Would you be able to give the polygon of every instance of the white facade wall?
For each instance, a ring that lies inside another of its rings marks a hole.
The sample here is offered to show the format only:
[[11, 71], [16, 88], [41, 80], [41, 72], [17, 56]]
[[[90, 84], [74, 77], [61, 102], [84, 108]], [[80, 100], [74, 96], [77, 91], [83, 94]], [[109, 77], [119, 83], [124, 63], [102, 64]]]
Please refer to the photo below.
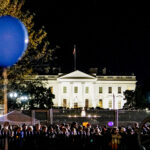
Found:
[[[100, 100], [101, 98], [102, 102], [102, 108], [109, 108], [109, 101], [113, 102], [112, 103], [112, 107], [109, 109], [118, 109], [122, 108], [125, 102], [123, 92], [127, 90], [135, 90], [136, 84], [136, 80], [135, 76], [92, 76], [77, 70], [73, 72], [63, 76], [58, 76], [53, 79], [52, 77], [47, 83], [47, 87], [53, 87], [53, 94], [55, 95], [55, 99], [53, 99], [54, 105], [54, 106], [59, 107], [63, 107], [63, 100], [66, 99], [66, 107], [70, 108], [74, 108], [74, 103], [78, 103], [78, 107], [85, 107], [85, 102], [86, 98], [89, 102], [87, 107], [100, 107], [99, 99]], [[108, 88], [112, 86], [112, 93], [108, 93]], [[76, 87], [78, 88], [78, 92], [76, 94], [74, 91], [75, 86]], [[99, 93], [99, 87], [102, 87], [102, 93]], [[118, 93], [118, 87], [121, 87], [121, 93]], [[63, 92], [63, 87], [66, 87], [66, 93]], [[86, 87], [88, 87], [88, 93], [86, 93]]]

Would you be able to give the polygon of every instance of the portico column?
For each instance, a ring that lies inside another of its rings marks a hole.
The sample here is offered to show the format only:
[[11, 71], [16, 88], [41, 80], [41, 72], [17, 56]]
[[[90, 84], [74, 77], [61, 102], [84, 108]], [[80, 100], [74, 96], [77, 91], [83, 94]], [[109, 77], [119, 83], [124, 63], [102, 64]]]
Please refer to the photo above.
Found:
[[62, 84], [58, 83], [58, 107], [62, 106], [61, 105], [61, 85]]
[[95, 104], [95, 108], [97, 106], [97, 102], [96, 89], [96, 83], [94, 81], [93, 86], [94, 86], [93, 90], [94, 89], [93, 93], [93, 97]]
[[70, 106], [68, 107], [72, 108], [73, 98], [73, 83], [71, 81], [70, 86]]
[[92, 83], [91, 98], [92, 98], [92, 107], [95, 107], [96, 103], [95, 105], [94, 93], [95, 91], [94, 87], [94, 83]]
[[85, 107], [85, 100], [84, 93], [85, 92], [84, 88], [85, 90], [84, 85], [84, 81], [82, 84], [82, 97], [81, 95], [82, 99], [82, 107]]

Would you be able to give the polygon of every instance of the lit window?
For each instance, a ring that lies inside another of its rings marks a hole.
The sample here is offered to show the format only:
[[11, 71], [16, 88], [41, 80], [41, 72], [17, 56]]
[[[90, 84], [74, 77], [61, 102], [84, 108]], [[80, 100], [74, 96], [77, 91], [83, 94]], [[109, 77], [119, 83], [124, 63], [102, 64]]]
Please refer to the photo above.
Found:
[[99, 102], [99, 107], [102, 108], [103, 106], [102, 99], [100, 99]]
[[121, 101], [118, 101], [118, 109], [121, 109]]
[[103, 93], [103, 88], [101, 87], [99, 87], [99, 93]]
[[121, 91], [121, 87], [118, 87], [118, 92], [120, 95]]
[[63, 93], [67, 93], [67, 87], [63, 87]]
[[78, 108], [78, 103], [74, 103], [74, 108]]
[[51, 93], [53, 93], [53, 87], [50, 87]]
[[67, 107], [67, 100], [65, 99], [63, 99], [63, 107]]
[[108, 105], [108, 106], [111, 110], [112, 106], [112, 100], [109, 100]]
[[89, 93], [89, 87], [86, 87], [85, 89], [85, 93]]
[[74, 87], [74, 93], [78, 93], [78, 87]]
[[112, 93], [112, 87], [108, 87], [108, 93]]

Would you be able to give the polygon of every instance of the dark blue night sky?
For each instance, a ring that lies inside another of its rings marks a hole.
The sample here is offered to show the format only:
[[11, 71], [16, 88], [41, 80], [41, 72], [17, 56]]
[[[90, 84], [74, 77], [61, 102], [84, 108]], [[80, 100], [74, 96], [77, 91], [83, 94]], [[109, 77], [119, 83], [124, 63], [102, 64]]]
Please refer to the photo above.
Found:
[[117, 75], [127, 75], [133, 73], [136, 75], [138, 80], [141, 81], [149, 77], [150, 75], [149, 51], [150, 47], [150, 10], [142, 6], [138, 7], [134, 5], [133, 7], [125, 4], [119, 4], [121, 5], [114, 4], [102, 3], [95, 0], [82, 2], [72, 1], [68, 2], [60, 1], [54, 0], [56, 1], [34, 1], [26, 0], [25, 7], [31, 11], [36, 13], [36, 20], [38, 23], [37, 27], [44, 25], [48, 34], [48, 38], [52, 46], [54, 45], [58, 45], [62, 48], [59, 49], [59, 62], [63, 72], [69, 72], [73, 71], [73, 45], [76, 44], [77, 50], [77, 69], [87, 72], [91, 67], [95, 67], [99, 68], [99, 74], [103, 67], [107, 68], [108, 72]]

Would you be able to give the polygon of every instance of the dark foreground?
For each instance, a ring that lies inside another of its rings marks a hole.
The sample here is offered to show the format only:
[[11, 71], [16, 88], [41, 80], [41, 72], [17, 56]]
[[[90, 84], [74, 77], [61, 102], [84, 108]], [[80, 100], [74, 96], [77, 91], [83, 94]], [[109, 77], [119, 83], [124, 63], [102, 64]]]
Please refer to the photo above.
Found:
[[[42, 127], [41, 125], [29, 126], [23, 125], [22, 127], [5, 125], [0, 127], [0, 150], [5, 148], [6, 145], [8, 145], [8, 149], [11, 150], [31, 150], [29, 149], [36, 150], [49, 150], [47, 149], [54, 150], [62, 150], [60, 149], [69, 150], [75, 150], [80, 149], [85, 150], [89, 149], [98, 150], [134, 150], [132, 149], [137, 150], [141, 149], [138, 140], [138, 126], [136, 125], [133, 127], [123, 127], [117, 128], [115, 127], [111, 128], [96, 126], [92, 126], [88, 124], [87, 123], [87, 126], [78, 125], [75, 121], [71, 124], [50, 125], [49, 127], [43, 125]], [[145, 126], [144, 128], [143, 126], [142, 134], [146, 134], [144, 135], [150, 134], [150, 128]]]

